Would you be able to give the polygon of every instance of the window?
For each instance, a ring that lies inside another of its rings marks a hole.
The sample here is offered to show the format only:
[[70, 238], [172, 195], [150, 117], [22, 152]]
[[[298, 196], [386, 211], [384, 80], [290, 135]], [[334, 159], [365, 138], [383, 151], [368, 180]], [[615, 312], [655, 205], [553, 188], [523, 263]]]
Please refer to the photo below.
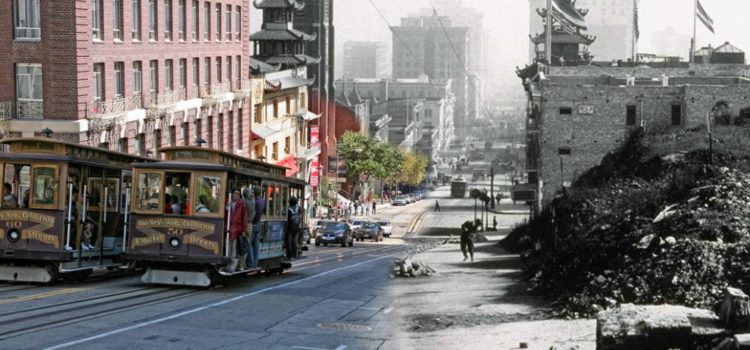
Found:
[[133, 93], [136, 94], [140, 94], [142, 91], [142, 63], [139, 61], [135, 61], [137, 62], [133, 62]]
[[192, 61], [192, 82], [193, 86], [198, 86], [199, 84], [199, 58], [193, 58]]
[[225, 33], [225, 37], [228, 42], [232, 39], [232, 6], [230, 5], [226, 5], [225, 16], [226, 28]]
[[123, 24], [123, 7], [122, 0], [113, 0], [113, 36], [114, 40], [123, 40], [122, 34]]
[[193, 0], [192, 5], [192, 38], [193, 42], [198, 40], [199, 20], [199, 1], [197, 0]]
[[635, 126], [636, 124], [636, 106], [634, 105], [628, 105], [626, 108], [626, 126]]
[[158, 173], [136, 173], [137, 182], [135, 194], [136, 210], [147, 211], [154, 211], [161, 212], [161, 202], [160, 204], [162, 185], [162, 174]]
[[173, 21], [172, 0], [164, 0], [164, 13], [165, 23], [164, 36], [164, 40], [168, 41], [172, 40]]
[[273, 102], [273, 115], [274, 119], [278, 118], [279, 117], [278, 104], [278, 100], [274, 99]]
[[58, 178], [57, 180], [58, 168], [51, 166], [35, 166], [32, 168], [32, 172], [31, 205], [33, 207], [54, 207], [56, 203]]
[[222, 8], [221, 4], [216, 4], [215, 13], [215, 40], [220, 41], [221, 41], [221, 16]]
[[104, 63], [98, 63], [94, 65], [94, 101], [100, 101], [104, 99], [104, 83], [103, 79]]
[[235, 40], [240, 41], [241, 41], [241, 28], [242, 24], [241, 15], [241, 6], [237, 6], [236, 9], [235, 31]]
[[165, 61], [165, 89], [168, 90], [173, 90], [173, 60], [170, 59]]
[[15, 39], [40, 39], [41, 35], [40, 22], [40, 0], [15, 0], [14, 13]]
[[285, 95], [285, 109], [286, 107], [285, 113], [286, 115], [290, 115], [292, 113], [291, 106], [291, 96], [287, 95], [286, 97]]
[[222, 176], [218, 175], [197, 175], [194, 187], [195, 195], [193, 199], [194, 203], [198, 203], [195, 206], [194, 213], [190, 214], [203, 215], [220, 213], [219, 210], [221, 201], [222, 185]]
[[217, 121], [218, 126], [217, 131], [217, 142], [218, 144], [216, 148], [220, 150], [224, 150], [224, 117], [223, 113], [219, 113], [218, 118], [218, 123]]
[[170, 146], [176, 146], [176, 127], [177, 126], [173, 125], [169, 127], [169, 138]]
[[217, 80], [215, 80], [219, 83], [221, 83], [221, 80], [223, 76], [222, 73], [222, 66], [221, 57], [217, 57], [216, 60], [216, 67], [217, 75], [216, 73]]
[[299, 102], [301, 110], [306, 108], [306, 96], [304, 92], [302, 93], [300, 93], [300, 100]]
[[559, 114], [562, 115], [571, 115], [572, 113], [572, 108], [570, 107], [560, 107], [559, 110]]
[[126, 137], [122, 138], [120, 138], [118, 144], [118, 151], [124, 153], [129, 153], [129, 139]]
[[285, 146], [284, 150], [285, 154], [290, 154], [291, 152], [291, 137], [289, 136], [288, 135], [285, 139]]
[[186, 5], [185, 0], [179, 0], [178, 5], [178, 32], [179, 40], [184, 41], [186, 34]]
[[278, 152], [278, 146], [279, 146], [278, 142], [274, 142], [272, 148], [273, 150], [272, 155], [272, 159], [274, 160], [278, 160], [279, 157]]
[[261, 104], [256, 104], [255, 107], [255, 123], [259, 123], [259, 124], [263, 122], [262, 115], [263, 109], [263, 105]]
[[260, 159], [261, 156], [263, 156], [263, 149], [262, 145], [259, 144], [255, 146], [255, 158], [256, 160]]
[[245, 118], [242, 118], [243, 112], [242, 114], [243, 110], [242, 109], [238, 109], [237, 128], [237, 136], [238, 144], [237, 148], [239, 149], [243, 149], [243, 119]]
[[226, 81], [229, 82], [231, 81], [232, 75], [232, 60], [231, 56], [227, 56], [226, 59]]
[[150, 92], [153, 93], [158, 93], [158, 61], [156, 60], [151, 60], [150, 63]]
[[132, 0], [132, 40], [141, 40], [141, 32], [140, 28], [141, 22], [141, 4], [140, 0]]
[[209, 41], [211, 39], [210, 34], [211, 23], [210, 22], [210, 12], [211, 14], [210, 2], [205, 2], [204, 5], [204, 39], [205, 41]]
[[124, 62], [117, 62], [114, 64], [115, 78], [115, 98], [122, 98], [124, 95]]
[[232, 148], [234, 144], [234, 138], [233, 140], [234, 133], [234, 129], [233, 131], [232, 127], [234, 124], [234, 114], [232, 111], [228, 111], [227, 114], [227, 132], [228, 130], [227, 145], [228, 147], [230, 152], [233, 151]]
[[236, 81], [239, 82], [242, 80], [242, 76], [241, 78], [242, 73], [241, 61], [241, 55], [240, 57], [239, 55], [235, 57], [235, 67]]
[[179, 64], [179, 86], [180, 88], [184, 88], [186, 87], [187, 77], [187, 73], [186, 69], [187, 69], [186, 65], [187, 63], [186, 59], [180, 59]]
[[208, 57], [206, 57], [204, 63], [204, 85], [208, 88], [211, 84], [211, 59]]
[[103, 0], [92, 0], [92, 35], [94, 40], [102, 40], [102, 33], [103, 11]]
[[189, 124], [188, 122], [184, 122], [182, 125], [182, 134], [183, 144], [186, 146], [190, 145]]
[[157, 40], [157, 32], [158, 28], [157, 19], [157, 11], [156, 0], [149, 0], [149, 40], [153, 41]]
[[672, 105], [672, 112], [671, 125], [674, 126], [681, 126], [682, 124], [682, 110], [681, 105]]
[[16, 89], [17, 99], [20, 101], [43, 101], [42, 69], [42, 64], [16, 64]]

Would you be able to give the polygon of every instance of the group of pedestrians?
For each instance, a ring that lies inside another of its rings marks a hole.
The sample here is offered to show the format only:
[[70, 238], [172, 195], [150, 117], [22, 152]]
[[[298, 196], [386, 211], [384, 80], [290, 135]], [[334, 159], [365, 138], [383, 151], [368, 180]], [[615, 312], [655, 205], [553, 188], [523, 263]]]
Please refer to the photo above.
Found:
[[377, 201], [363, 202], [359, 200], [355, 200], [347, 203], [339, 203], [328, 207], [327, 217], [330, 219], [332, 216], [336, 216], [340, 218], [350, 218], [356, 216], [362, 216], [375, 215], [377, 212]]
[[258, 186], [252, 190], [248, 186], [240, 194], [240, 189], [235, 189], [232, 193], [231, 199], [227, 209], [230, 213], [229, 217], [230, 237], [228, 249], [231, 258], [230, 265], [226, 268], [227, 272], [232, 273], [238, 270], [245, 270], [251, 268], [257, 268], [259, 259], [260, 249], [260, 234], [261, 227], [260, 222], [261, 216], [265, 209], [266, 204], [264, 199], [261, 196], [261, 190]]

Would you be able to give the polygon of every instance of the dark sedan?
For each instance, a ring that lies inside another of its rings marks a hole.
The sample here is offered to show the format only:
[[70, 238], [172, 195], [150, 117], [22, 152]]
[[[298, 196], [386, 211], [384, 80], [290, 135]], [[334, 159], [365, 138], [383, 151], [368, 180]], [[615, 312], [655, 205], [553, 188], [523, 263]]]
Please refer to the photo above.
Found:
[[362, 223], [360, 227], [353, 232], [355, 232], [355, 236], [358, 240], [363, 241], [366, 239], [372, 239], [376, 242], [383, 240], [383, 230], [379, 224], [376, 222], [367, 221]]
[[329, 223], [325, 223], [320, 229], [320, 231], [316, 237], [315, 242], [316, 246], [332, 244], [341, 244], [342, 247], [349, 246], [353, 246], [354, 240], [351, 229], [347, 223], [341, 222], [333, 222]]

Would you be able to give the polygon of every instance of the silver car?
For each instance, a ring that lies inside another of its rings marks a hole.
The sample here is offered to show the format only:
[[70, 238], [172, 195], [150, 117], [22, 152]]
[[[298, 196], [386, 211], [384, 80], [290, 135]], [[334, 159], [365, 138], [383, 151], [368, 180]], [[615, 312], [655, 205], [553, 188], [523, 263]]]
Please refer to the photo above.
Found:
[[392, 226], [390, 221], [389, 220], [377, 219], [376, 221], [380, 226], [383, 231], [383, 236], [386, 237], [390, 237], [392, 233]]

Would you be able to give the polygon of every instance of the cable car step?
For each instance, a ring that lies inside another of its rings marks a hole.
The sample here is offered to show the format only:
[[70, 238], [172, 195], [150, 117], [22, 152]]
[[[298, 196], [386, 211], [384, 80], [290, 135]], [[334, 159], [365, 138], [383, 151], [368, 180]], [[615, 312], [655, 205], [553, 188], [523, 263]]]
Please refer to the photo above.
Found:
[[184, 271], [162, 270], [148, 268], [141, 278], [142, 282], [149, 284], [171, 285], [186, 286], [209, 287], [212, 283], [210, 271]]
[[46, 267], [34, 266], [0, 266], [0, 280], [14, 282], [26, 282], [49, 283], [54, 279], [53, 266]]

